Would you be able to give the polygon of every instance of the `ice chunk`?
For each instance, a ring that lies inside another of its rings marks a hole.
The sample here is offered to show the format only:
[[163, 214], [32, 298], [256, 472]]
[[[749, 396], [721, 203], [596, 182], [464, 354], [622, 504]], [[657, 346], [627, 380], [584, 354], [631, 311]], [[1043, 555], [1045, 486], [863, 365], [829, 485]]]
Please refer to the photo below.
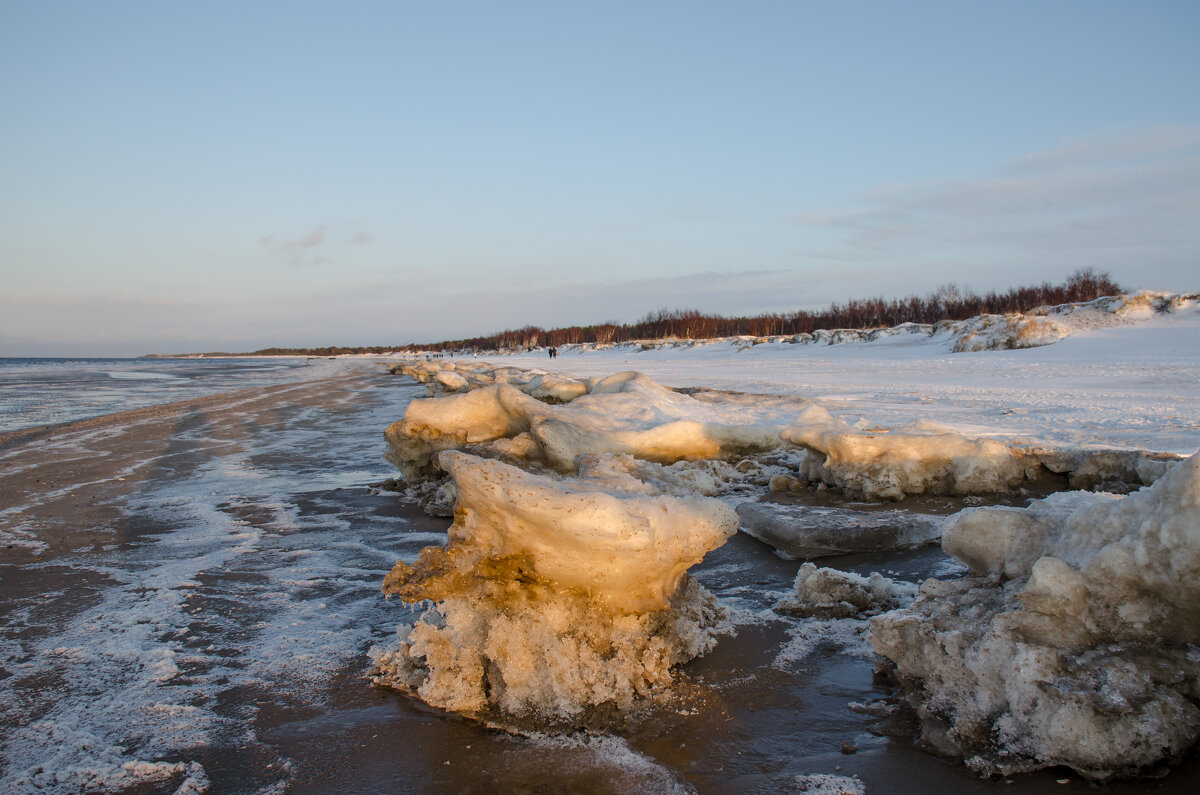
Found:
[[742, 531], [770, 546], [783, 558], [801, 560], [848, 553], [887, 550], [918, 545], [936, 540], [941, 534], [941, 518], [904, 510], [878, 511], [864, 511], [838, 507], [781, 504], [770, 502], [743, 502], [736, 507]]
[[388, 449], [385, 456], [397, 466], [409, 481], [433, 472], [432, 457], [436, 452], [504, 437], [512, 437], [529, 429], [530, 421], [548, 410], [547, 406], [508, 384], [498, 384], [469, 392], [440, 398], [414, 399], [409, 403], [403, 419], [390, 425], [385, 432]]
[[1151, 485], [1182, 457], [1174, 454], [1149, 452], [1142, 450], [1090, 449], [1052, 449], [1030, 446], [1025, 448], [1027, 455], [1034, 456], [1048, 471], [1068, 475], [1070, 487], [1074, 489], [1090, 489], [1123, 493], [1144, 485]]
[[801, 466], [801, 474], [809, 479], [841, 488], [849, 495], [875, 499], [902, 499], [908, 494], [980, 494], [1007, 491], [1021, 484], [1027, 478], [1027, 465], [1035, 469], [1039, 465], [1033, 460], [1027, 462], [1022, 452], [994, 440], [970, 439], [956, 434], [916, 427], [900, 431], [875, 433], [857, 430], [820, 407], [813, 406], [806, 409], [791, 426], [781, 432], [781, 439], [805, 449], [808, 453]]
[[451, 371], [443, 371], [435, 374], [433, 379], [435, 384], [443, 390], [447, 392], [456, 392], [467, 391], [470, 386], [469, 382], [463, 376]]
[[844, 618], [870, 616], [910, 603], [916, 597], [917, 587], [914, 583], [897, 582], [873, 572], [867, 577], [831, 568], [818, 568], [812, 563], [804, 563], [797, 574], [794, 585], [794, 594], [781, 600], [775, 608], [780, 612], [804, 617], [823, 618]]
[[736, 465], [720, 460], [680, 461], [668, 466], [636, 458], [626, 454], [589, 454], [577, 458], [578, 476], [590, 485], [605, 491], [619, 491], [652, 495], [665, 494], [718, 496], [740, 488], [751, 488], [759, 474], [753, 462], [743, 461]]
[[[561, 472], [573, 472], [578, 456], [596, 453], [622, 453], [666, 465], [677, 461], [736, 457], [779, 447], [778, 425], [728, 422], [721, 410], [692, 397], [668, 389], [637, 372], [620, 373], [591, 384], [591, 392], [563, 405], [548, 405], [507, 384], [495, 384], [468, 393], [411, 401], [403, 419], [391, 425], [384, 434], [389, 446], [387, 456], [411, 481], [432, 473], [432, 457], [435, 452], [529, 434], [528, 444], [500, 446], [499, 452], [549, 464]], [[585, 385], [568, 388], [561, 379], [555, 393], [567, 397]], [[542, 375], [535, 392], [551, 383]]]
[[495, 712], [568, 721], [588, 707], [612, 702], [621, 710], [670, 680], [670, 667], [710, 649], [721, 622], [721, 610], [711, 595], [686, 575], [686, 570], [736, 531], [736, 514], [722, 502], [704, 497], [638, 496], [589, 490], [585, 482], [531, 474], [500, 462], [447, 451], [438, 458], [458, 486], [454, 520], [446, 547], [424, 549], [412, 567], [400, 561], [384, 580], [384, 591], [410, 602], [433, 600], [438, 616], [418, 621], [396, 649], [373, 652], [376, 682], [411, 690], [432, 705], [466, 713]]
[[587, 393], [588, 389], [585, 383], [577, 380], [564, 378], [550, 374], [542, 374], [535, 377], [528, 382], [527, 391], [533, 397], [545, 402], [558, 404], [567, 403]]
[[981, 773], [1008, 773], [1064, 764], [1093, 779], [1134, 773], [1180, 755], [1200, 738], [1200, 453], [1172, 467], [1156, 484], [1124, 497], [1083, 492], [1059, 494], [1025, 508], [972, 508], [946, 520], [943, 545], [979, 575], [951, 582], [927, 581], [913, 606], [873, 618], [870, 639], [877, 653], [889, 661], [923, 722], [924, 739], [937, 749], [963, 758]]
[[546, 460], [563, 472], [572, 469], [578, 456], [597, 452], [624, 453], [648, 460], [667, 464], [682, 460], [695, 460], [745, 455], [771, 449], [778, 445], [777, 429], [771, 426], [747, 425], [734, 425], [685, 419], [665, 420], [642, 428], [628, 427], [637, 421], [617, 415], [598, 422], [599, 415], [588, 416], [549, 416], [532, 427], [533, 436], [539, 441]]

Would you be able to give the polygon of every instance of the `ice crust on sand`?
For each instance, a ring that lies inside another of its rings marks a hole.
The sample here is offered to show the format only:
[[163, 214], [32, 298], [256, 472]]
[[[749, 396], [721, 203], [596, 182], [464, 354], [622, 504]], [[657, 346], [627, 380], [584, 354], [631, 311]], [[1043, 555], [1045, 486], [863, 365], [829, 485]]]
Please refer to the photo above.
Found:
[[[639, 373], [627, 372], [588, 382], [589, 393], [564, 405], [550, 405], [506, 384], [495, 384], [461, 394], [411, 401], [403, 419], [391, 425], [384, 434], [389, 446], [387, 457], [412, 481], [433, 473], [432, 457], [437, 451], [495, 442], [493, 452], [549, 466], [561, 472], [574, 472], [578, 456], [596, 453], [626, 454], [657, 463], [724, 458], [773, 449], [779, 446], [778, 425], [730, 422], [727, 416], [709, 404], [666, 388]], [[551, 389], [544, 375], [535, 390]], [[560, 383], [552, 388], [562, 393]]]
[[801, 474], [810, 480], [841, 488], [846, 494], [871, 499], [903, 499], [906, 495], [927, 494], [981, 494], [1008, 491], [1022, 483], [1027, 477], [1027, 463], [1022, 452], [994, 440], [972, 439], [930, 427], [917, 425], [901, 430], [875, 433], [856, 429], [819, 406], [813, 406], [804, 410], [793, 424], [781, 432], [781, 439], [803, 448], [808, 453], [801, 466]]
[[896, 674], [921, 719], [924, 740], [938, 751], [961, 757], [978, 772], [1007, 774], [1063, 764], [1094, 780], [1135, 773], [1181, 754], [1200, 738], [1200, 457], [1200, 453], [1174, 466], [1153, 485], [1125, 497], [1089, 492], [1060, 493], [1025, 508], [970, 508], [946, 520], [943, 547], [969, 566], [974, 576], [954, 581], [927, 580], [913, 605], [872, 619], [870, 642]]
[[736, 516], [726, 504], [710, 498], [615, 494], [589, 488], [585, 481], [532, 474], [500, 462], [457, 452], [443, 452], [437, 459], [457, 484], [455, 518], [446, 547], [426, 547], [412, 566], [400, 561], [384, 580], [384, 592], [410, 602], [433, 601], [436, 608], [407, 630], [398, 648], [373, 651], [376, 682], [412, 691], [432, 705], [469, 714], [491, 713], [569, 721], [590, 707], [611, 703], [622, 710], [671, 680], [670, 668], [710, 649], [723, 622], [721, 610], [712, 596], [685, 572], [736, 531]]

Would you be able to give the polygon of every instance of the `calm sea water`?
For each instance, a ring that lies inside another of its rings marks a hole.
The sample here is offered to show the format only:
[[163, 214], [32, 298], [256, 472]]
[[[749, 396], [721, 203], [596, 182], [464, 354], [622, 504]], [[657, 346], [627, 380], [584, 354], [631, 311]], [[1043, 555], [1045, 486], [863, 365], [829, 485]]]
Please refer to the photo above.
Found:
[[260, 386], [311, 377], [313, 366], [326, 367], [332, 361], [289, 358], [150, 359], [94, 358], [0, 358], [0, 431], [66, 422], [237, 389]]

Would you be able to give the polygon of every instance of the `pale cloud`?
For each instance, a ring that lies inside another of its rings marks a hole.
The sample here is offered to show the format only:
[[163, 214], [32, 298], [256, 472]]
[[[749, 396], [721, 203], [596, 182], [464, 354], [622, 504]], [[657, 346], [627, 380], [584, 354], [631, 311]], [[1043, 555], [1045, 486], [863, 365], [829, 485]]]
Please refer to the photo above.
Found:
[[292, 239], [283, 239], [274, 234], [268, 235], [260, 239], [259, 244], [281, 253], [290, 253], [314, 248], [322, 245], [325, 241], [328, 229], [328, 225], [321, 225], [305, 235]]
[[360, 246], [372, 243], [375, 239], [372, 233], [363, 229], [355, 229], [344, 231], [331, 230], [331, 224], [325, 223], [300, 236], [294, 237], [283, 237], [274, 233], [264, 236], [258, 240], [259, 246], [267, 250], [269, 256], [293, 266], [305, 267], [328, 264], [334, 262], [334, 251], [347, 245]]
[[1176, 289], [1196, 289], [1191, 275], [1200, 241], [1200, 139], [1200, 127], [1171, 127], [1080, 139], [1017, 159], [987, 174], [972, 178], [877, 188], [864, 196], [860, 208], [803, 213], [790, 219], [799, 226], [824, 233], [839, 232], [839, 244], [828, 252], [832, 257], [856, 256], [863, 264], [955, 268], [966, 277], [1002, 263], [1010, 269], [1004, 276], [1009, 284], [1029, 280], [1025, 273], [1053, 279], [1084, 264], [1111, 271], [1117, 280], [1130, 285]]

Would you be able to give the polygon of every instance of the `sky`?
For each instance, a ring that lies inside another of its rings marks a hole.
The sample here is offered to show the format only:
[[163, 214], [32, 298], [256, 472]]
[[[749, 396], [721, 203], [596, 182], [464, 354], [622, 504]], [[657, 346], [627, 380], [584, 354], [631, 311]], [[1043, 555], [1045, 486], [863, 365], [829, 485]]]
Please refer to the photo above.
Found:
[[546, 327], [637, 319], [662, 307], [734, 314], [813, 309], [855, 297], [923, 295], [951, 282], [980, 291], [1062, 280], [1079, 267], [1095, 267], [1130, 289], [1200, 291], [1200, 3], [1049, 0], [993, 2], [719, 2], [660, 0], [585, 2], [80, 2], [0, 0], [0, 356], [115, 355], [329, 345], [390, 345], [474, 336], [531, 324]]

